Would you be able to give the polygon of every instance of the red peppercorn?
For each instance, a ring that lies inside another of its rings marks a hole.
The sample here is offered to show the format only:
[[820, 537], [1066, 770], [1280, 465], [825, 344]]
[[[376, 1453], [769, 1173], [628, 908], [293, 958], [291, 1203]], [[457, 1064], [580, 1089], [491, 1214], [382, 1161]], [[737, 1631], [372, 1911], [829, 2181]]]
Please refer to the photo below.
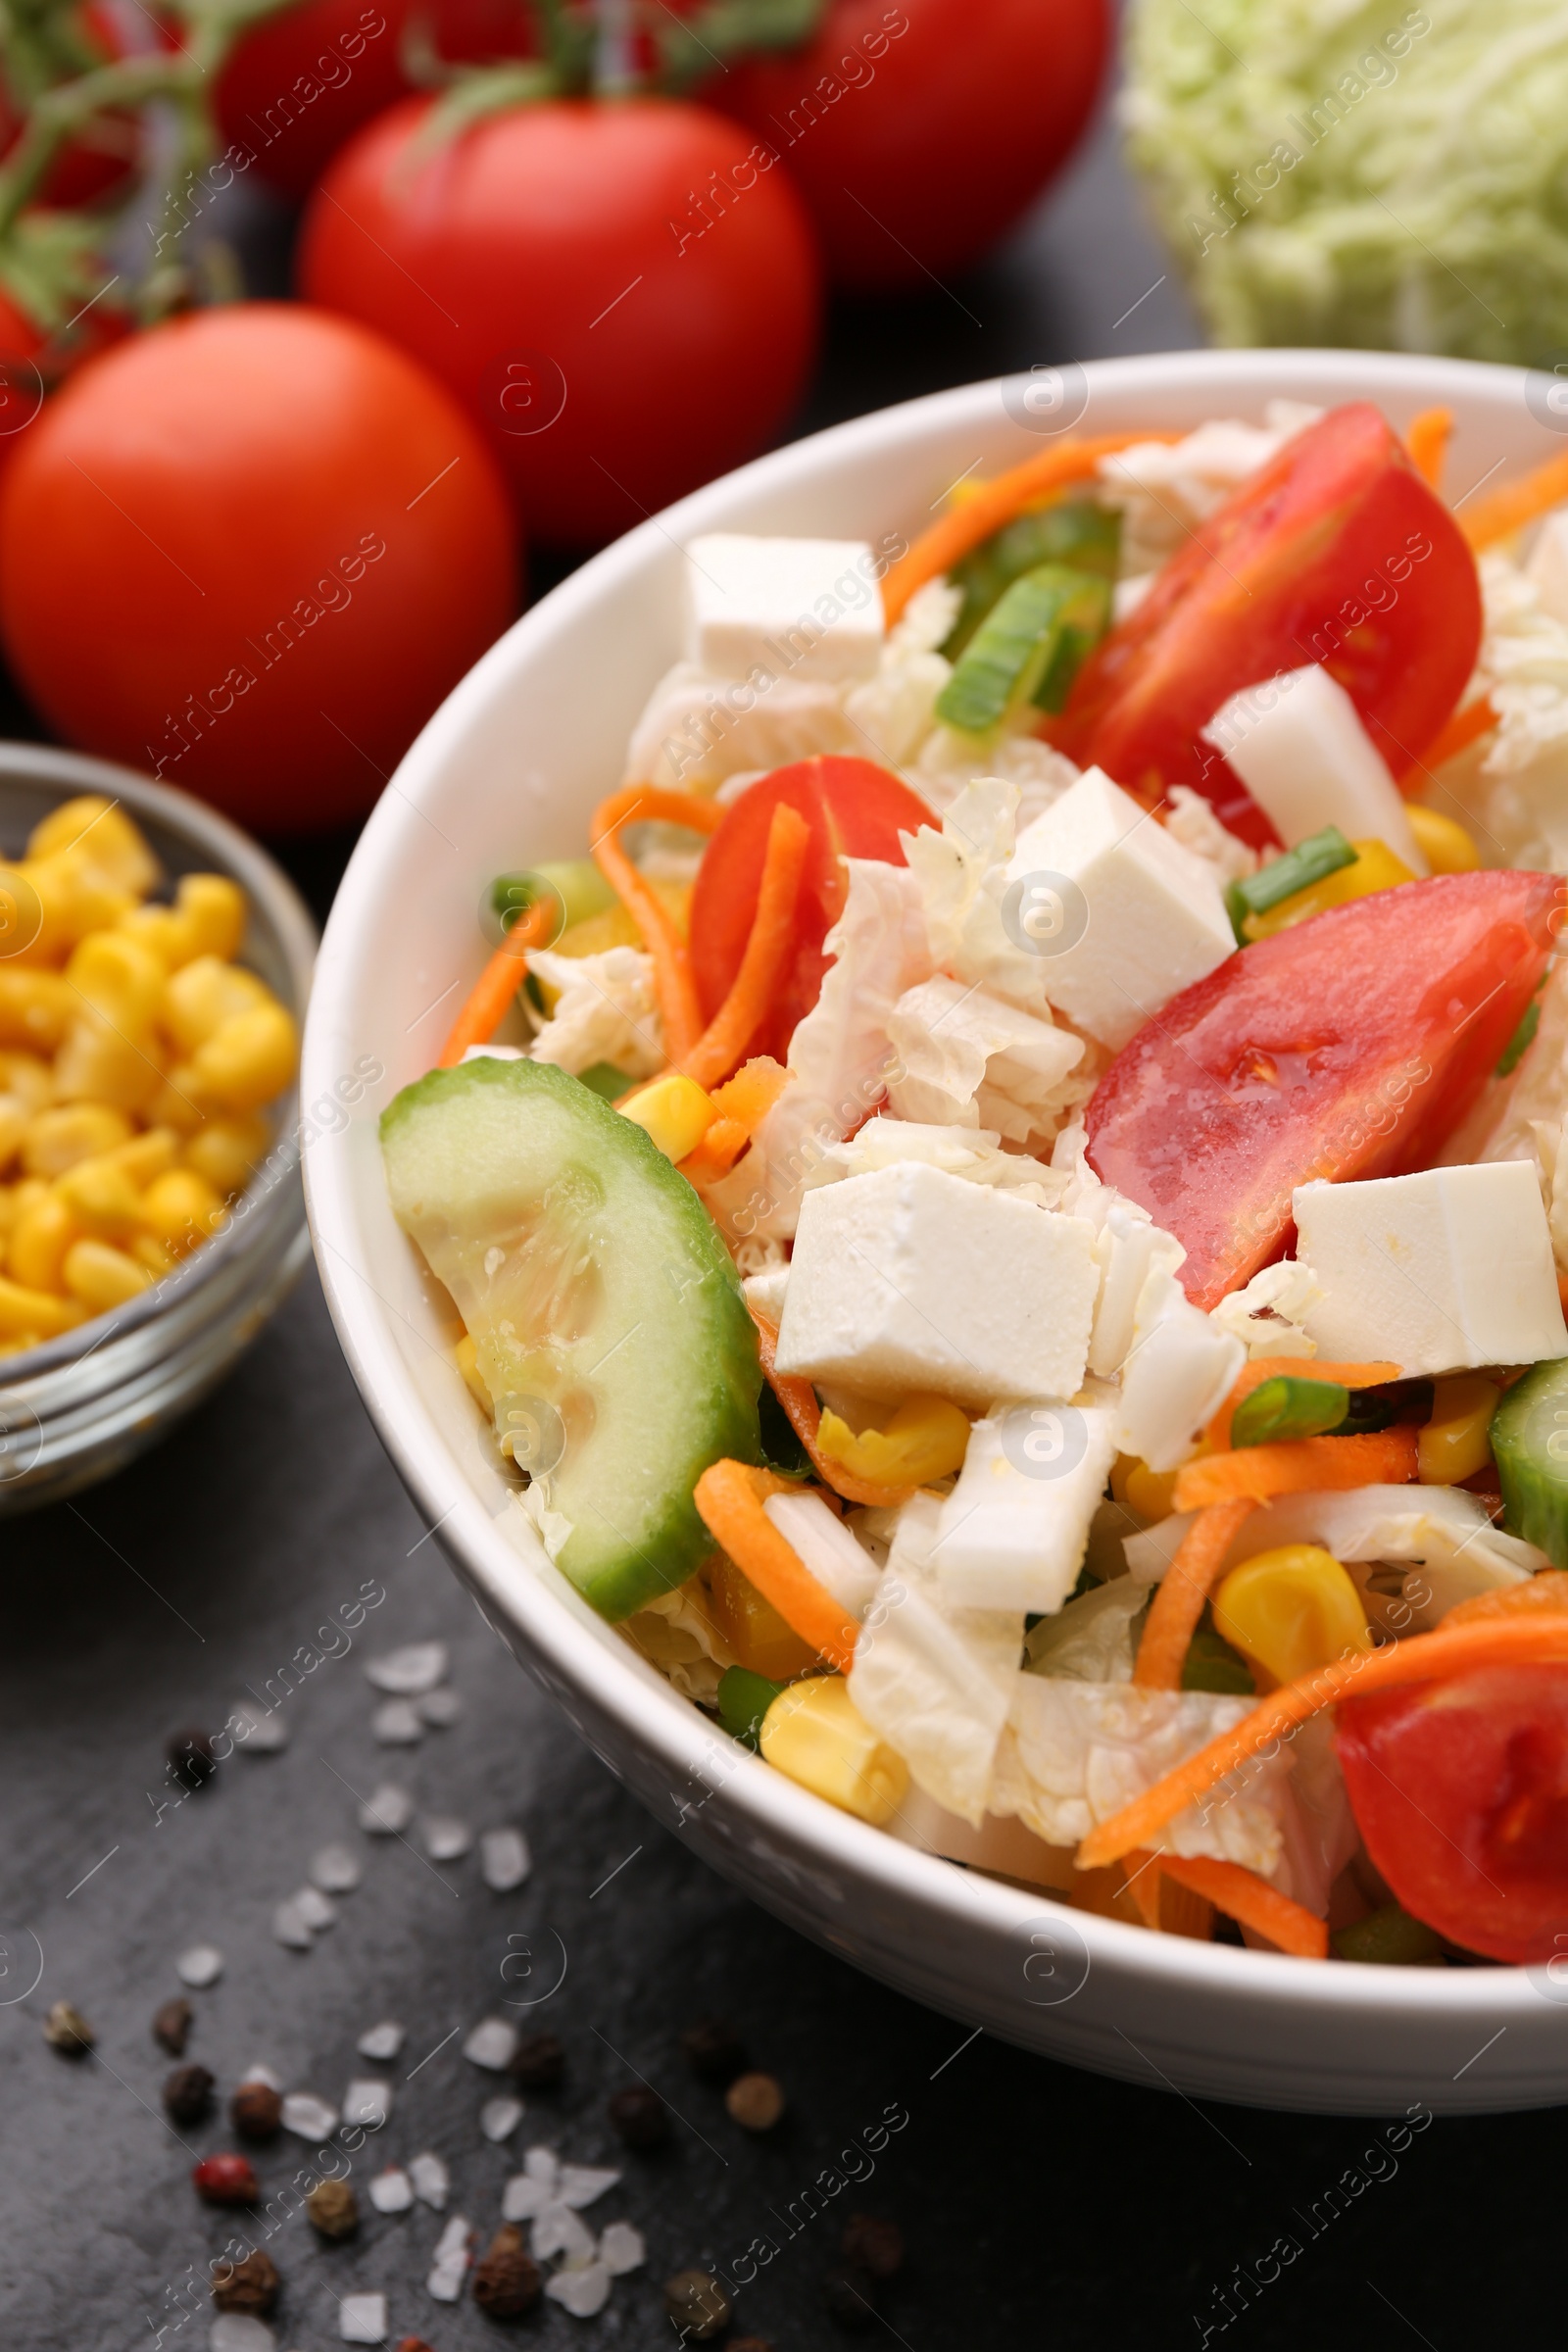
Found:
[[251, 2205], [259, 2200], [259, 2187], [251, 2162], [244, 2155], [224, 2152], [203, 2157], [192, 2169], [192, 2182], [205, 2201], [220, 2205]]
[[411, 2335], [401, 2340], [394, 2352], [432, 2352], [432, 2349], [424, 2339]]

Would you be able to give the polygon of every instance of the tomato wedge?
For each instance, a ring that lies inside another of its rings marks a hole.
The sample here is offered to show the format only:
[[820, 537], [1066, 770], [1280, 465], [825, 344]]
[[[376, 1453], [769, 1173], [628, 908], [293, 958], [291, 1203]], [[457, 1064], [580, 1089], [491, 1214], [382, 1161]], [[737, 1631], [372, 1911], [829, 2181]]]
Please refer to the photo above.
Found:
[[704, 1018], [710, 1021], [723, 1002], [740, 966], [756, 910], [773, 808], [786, 801], [807, 820], [812, 831], [796, 906], [797, 945], [771, 1014], [749, 1050], [784, 1061], [794, 1027], [816, 1002], [828, 963], [821, 944], [842, 911], [848, 888], [841, 858], [855, 857], [905, 864], [900, 835], [936, 822], [928, 806], [892, 772], [861, 759], [823, 755], [777, 769], [746, 790], [710, 839], [698, 875], [691, 910], [691, 961]]
[[1553, 1958], [1568, 1931], [1568, 1665], [1543, 1663], [1485, 1669], [1341, 1702], [1335, 1741], [1356, 1821], [1370, 1856], [1406, 1911], [1461, 1945], [1500, 1961], [1526, 1963]]
[[1144, 602], [1110, 634], [1079, 677], [1067, 710], [1048, 732], [1081, 765], [1097, 764], [1152, 808], [1174, 782], [1203, 791], [1226, 825], [1259, 847], [1276, 838], [1268, 821], [1223, 758], [1200, 740], [1200, 731], [1233, 693], [1318, 661], [1344, 685], [1395, 775], [1402, 774], [1437, 736], [1472, 673], [1480, 641], [1482, 612], [1476, 562], [1448, 510], [1413, 470], [1403, 448], [1377, 408], [1356, 402], [1335, 410], [1298, 434], [1210, 516], [1164, 567]]
[[1287, 1249], [1293, 1234], [1292, 1190], [1314, 1177], [1337, 1181], [1397, 1174], [1428, 1165], [1465, 1112], [1517, 1026], [1546, 966], [1568, 894], [1563, 878], [1541, 872], [1480, 871], [1411, 882], [1341, 906], [1246, 948], [1170, 1003], [1128, 1043], [1104, 1076], [1086, 1109], [1090, 1164], [1143, 1206], [1188, 1248], [1181, 1278], [1193, 1301], [1207, 1309]]

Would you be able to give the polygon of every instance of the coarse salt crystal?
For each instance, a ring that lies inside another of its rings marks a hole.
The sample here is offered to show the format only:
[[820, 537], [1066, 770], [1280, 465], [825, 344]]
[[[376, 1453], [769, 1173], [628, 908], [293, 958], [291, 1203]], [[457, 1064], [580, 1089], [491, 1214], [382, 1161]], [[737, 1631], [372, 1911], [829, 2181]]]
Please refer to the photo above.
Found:
[[280, 2092], [282, 2088], [282, 2079], [273, 2069], [264, 2063], [255, 2063], [248, 2067], [238, 2079], [240, 2084], [258, 2082]]
[[340, 2337], [346, 2342], [375, 2344], [384, 2342], [387, 2331], [387, 2297], [381, 2293], [361, 2293], [344, 2296], [339, 2305]]
[[515, 2053], [518, 2038], [516, 2030], [510, 2022], [491, 2017], [483, 2020], [471, 2030], [462, 2046], [464, 2055], [473, 2064], [490, 2071], [503, 2071]]
[[363, 1867], [359, 1857], [344, 1843], [331, 1843], [319, 1850], [310, 1864], [309, 1876], [316, 1886], [328, 1894], [347, 1892], [357, 1887], [363, 1875]]
[[394, 2021], [382, 2021], [360, 2036], [356, 2045], [359, 2054], [370, 2059], [385, 2061], [394, 2059], [402, 2048], [406, 2035], [406, 2028]]
[[321, 2098], [308, 2092], [292, 2092], [283, 2097], [281, 2119], [283, 2128], [300, 2137], [320, 2142], [325, 2141], [336, 2128], [339, 2121], [337, 2111]]
[[642, 2233], [629, 2223], [616, 2222], [609, 2225], [602, 2233], [599, 2243], [599, 2259], [612, 2277], [625, 2275], [641, 2267], [646, 2259], [646, 2245]]
[[402, 1698], [392, 1698], [384, 1701], [371, 1713], [371, 1736], [382, 1744], [414, 1744], [422, 1738], [424, 1727], [422, 1720], [411, 1700]]
[[435, 2249], [431, 2268], [426, 2280], [427, 2291], [438, 2301], [454, 2303], [460, 2298], [469, 2259], [469, 2225], [464, 2217], [454, 2216], [447, 2226]]
[[413, 1817], [415, 1809], [414, 1800], [407, 1790], [395, 1784], [383, 1783], [378, 1785], [367, 1801], [361, 1805], [358, 1818], [361, 1829], [370, 1835], [397, 1835], [405, 1829]]
[[473, 1830], [458, 1817], [430, 1816], [423, 1822], [421, 1832], [425, 1852], [432, 1861], [441, 1862], [453, 1861], [466, 1855], [473, 1845]]
[[552, 2184], [524, 2174], [517, 2174], [508, 2179], [503, 2192], [502, 2214], [505, 2221], [514, 2223], [533, 2219], [555, 2200]]
[[270, 2352], [275, 2341], [273, 2331], [254, 2316], [242, 2314], [221, 2314], [212, 2324], [209, 2334], [209, 2352]]
[[255, 1755], [277, 1753], [287, 1744], [289, 1734], [285, 1720], [277, 1710], [262, 1710], [243, 1700], [229, 1710], [227, 1720], [236, 1746], [240, 1752]]
[[510, 1825], [483, 1833], [480, 1839], [481, 1873], [484, 1884], [494, 1891], [511, 1891], [524, 1883], [531, 1872], [531, 1856], [526, 1838], [520, 1830]]
[[333, 1925], [337, 1918], [337, 1907], [317, 1886], [306, 1885], [299, 1888], [288, 1900], [290, 1905], [313, 1931], [321, 1931]]
[[199, 1943], [180, 1954], [174, 1963], [176, 1973], [184, 1984], [194, 1988], [206, 1987], [216, 1982], [221, 1973], [223, 1965], [222, 1955], [215, 1945]]
[[314, 1941], [312, 1930], [296, 1901], [290, 1899], [279, 1903], [271, 1914], [271, 1933], [278, 1942], [289, 1948], [302, 1950], [311, 1948]]
[[381, 2129], [389, 2116], [393, 2095], [392, 2086], [385, 2082], [372, 2079], [357, 2079], [350, 2082], [344, 2100], [342, 2123], [369, 2130]]
[[428, 1725], [435, 1728], [449, 1728], [461, 1719], [464, 1704], [458, 1693], [446, 1686], [420, 1695], [416, 1702], [421, 1719]]
[[385, 2169], [368, 2182], [368, 2194], [376, 2210], [385, 2214], [403, 2213], [413, 2205], [415, 2194], [414, 2186], [406, 2170], [394, 2166]]
[[497, 2097], [486, 2102], [480, 2112], [480, 2126], [483, 2135], [493, 2142], [500, 2142], [510, 2136], [524, 2112], [523, 2104], [519, 2099], [509, 2097]]
[[415, 2157], [408, 2168], [416, 2193], [420, 2200], [437, 2212], [444, 2211], [450, 2184], [448, 2167], [440, 2157], [426, 2151]]
[[568, 2164], [561, 2168], [557, 2194], [561, 2203], [575, 2210], [586, 2208], [619, 2181], [622, 2174], [616, 2169], [576, 2166]]
[[550, 2202], [533, 2218], [531, 2231], [531, 2251], [536, 2262], [544, 2262], [558, 2255], [564, 2257], [568, 2267], [580, 2267], [593, 2259], [595, 2251], [594, 2236], [571, 2210], [560, 2202]]
[[364, 1672], [373, 1686], [384, 1692], [408, 1696], [429, 1691], [444, 1680], [448, 1656], [446, 1645], [438, 1641], [405, 1645], [366, 1661]]
[[524, 2171], [530, 2178], [545, 2181], [553, 2190], [559, 2179], [560, 2165], [554, 2149], [542, 2143], [535, 2143], [524, 2154]]
[[584, 2319], [596, 2316], [605, 2306], [611, 2291], [612, 2272], [603, 2262], [591, 2262], [583, 2267], [563, 2269], [545, 2281], [545, 2294], [574, 2316]]

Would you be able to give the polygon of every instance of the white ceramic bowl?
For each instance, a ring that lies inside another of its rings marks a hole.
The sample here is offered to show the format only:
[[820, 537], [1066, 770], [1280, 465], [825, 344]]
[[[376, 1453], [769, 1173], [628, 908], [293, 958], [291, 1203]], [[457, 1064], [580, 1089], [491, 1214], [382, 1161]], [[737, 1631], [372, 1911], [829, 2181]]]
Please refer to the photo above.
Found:
[[[450, 1311], [390, 1214], [381, 1174], [374, 1112], [428, 1065], [486, 951], [476, 911], [493, 873], [583, 852], [590, 807], [619, 781], [627, 735], [650, 687], [677, 652], [681, 545], [698, 532], [719, 529], [871, 538], [921, 529], [947, 487], [978, 464], [994, 470], [1040, 447], [1020, 378], [925, 398], [789, 446], [694, 495], [598, 556], [523, 617], [451, 695], [401, 764], [350, 862], [320, 955], [304, 1058], [307, 1191], [321, 1275], [348, 1359], [393, 1460], [487, 1616], [603, 1761], [714, 1867], [794, 1927], [964, 2025], [1129, 2081], [1258, 2105], [1389, 2115], [1417, 2103], [1446, 2111], [1519, 2108], [1568, 2099], [1568, 1987], [1542, 1970], [1426, 1970], [1321, 1964], [1152, 1935], [923, 1853], [836, 1811], [731, 1743], [589, 1611], [534, 1545], [492, 1456], [449, 1351]], [[1416, 358], [1279, 352], [1152, 356], [1065, 371], [1066, 404], [1088, 431], [1194, 425], [1215, 415], [1259, 418], [1266, 399], [1376, 400], [1396, 425], [1440, 401], [1457, 417], [1448, 473], [1454, 496], [1500, 465], [1500, 478], [1563, 445], [1533, 416], [1520, 371]], [[334, 1107], [368, 1054], [384, 1073], [344, 1125]], [[1049, 381], [1034, 423], [1059, 424]]]

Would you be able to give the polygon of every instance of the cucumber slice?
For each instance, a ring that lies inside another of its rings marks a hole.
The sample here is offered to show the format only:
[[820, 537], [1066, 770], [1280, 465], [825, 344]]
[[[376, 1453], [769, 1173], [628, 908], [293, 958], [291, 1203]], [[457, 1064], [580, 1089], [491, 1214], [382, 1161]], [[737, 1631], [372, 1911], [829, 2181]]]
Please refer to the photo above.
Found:
[[645, 1133], [568, 1074], [549, 1064], [485, 1058], [430, 1074], [400, 1093], [381, 1117], [381, 1141], [393, 1210], [458, 1304], [494, 1404], [497, 1435], [572, 1527], [556, 1563], [602, 1615], [614, 1622], [683, 1582], [714, 1547], [691, 1498], [698, 1477], [720, 1456], [758, 1459], [760, 1371], [755, 1334], [735, 1270], [696, 1194]]
[[1013, 582], [979, 627], [937, 701], [936, 714], [950, 726], [971, 734], [988, 734], [1013, 709], [1029, 702], [1040, 691], [1064, 693], [1083, 658], [1103, 632], [1109, 613], [1110, 588], [1104, 579], [1055, 564], [1044, 564]]
[[1507, 1532], [1537, 1544], [1559, 1570], [1568, 1568], [1568, 1357], [1538, 1363], [1504, 1395], [1491, 1422], [1490, 1439], [1504, 1504], [1503, 1526]]
[[960, 560], [948, 576], [964, 594], [953, 630], [941, 649], [950, 662], [956, 662], [982, 621], [1013, 580], [1045, 564], [1062, 564], [1114, 581], [1119, 567], [1121, 516], [1117, 511], [1071, 499], [1019, 516]]

